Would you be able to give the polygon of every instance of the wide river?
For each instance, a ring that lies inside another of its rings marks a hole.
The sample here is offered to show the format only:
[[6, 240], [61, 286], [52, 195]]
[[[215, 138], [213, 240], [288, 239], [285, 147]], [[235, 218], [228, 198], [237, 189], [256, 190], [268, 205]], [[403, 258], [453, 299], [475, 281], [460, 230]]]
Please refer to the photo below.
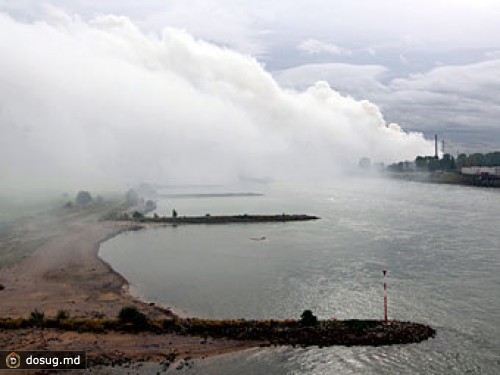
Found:
[[427, 323], [437, 330], [436, 338], [418, 344], [382, 347], [339, 347], [295, 349], [287, 347], [254, 350], [198, 361], [194, 367], [172, 373], [205, 374], [353, 374], [364, 373], [387, 374], [411, 373], [432, 374], [500, 374], [500, 190], [458, 186], [426, 184], [380, 179], [349, 179], [327, 185], [295, 186], [272, 185], [260, 190], [266, 195], [253, 197], [185, 198], [160, 200], [158, 213], [165, 214], [175, 208], [181, 215], [231, 213], [308, 213], [320, 216], [322, 220], [294, 223], [207, 225], [169, 227], [122, 234], [103, 244], [99, 255], [130, 281], [135, 292], [146, 300], [170, 306], [194, 316], [220, 318], [298, 318], [304, 309], [310, 309], [320, 318], [360, 318], [381, 319], [383, 315], [382, 269], [388, 269], [389, 318]]

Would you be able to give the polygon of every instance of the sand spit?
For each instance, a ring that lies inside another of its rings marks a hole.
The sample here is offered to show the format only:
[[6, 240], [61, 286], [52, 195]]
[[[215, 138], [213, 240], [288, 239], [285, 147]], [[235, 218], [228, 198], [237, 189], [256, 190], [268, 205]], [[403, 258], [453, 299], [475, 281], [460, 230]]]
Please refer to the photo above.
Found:
[[[103, 222], [98, 220], [109, 208], [97, 208], [60, 210], [51, 214], [46, 214], [16, 222], [12, 231], [0, 237], [0, 263], [5, 252], [21, 251], [26, 257], [13, 265], [0, 268], [0, 283], [5, 287], [0, 292], [0, 318], [29, 317], [33, 310], [43, 311], [46, 317], [54, 317], [58, 310], [66, 310], [71, 317], [100, 318], [116, 318], [121, 308], [125, 306], [134, 306], [152, 319], [170, 318], [174, 315], [170, 310], [141, 302], [129, 294], [127, 281], [97, 256], [100, 243], [124, 231], [136, 228], [138, 224], [127, 222]], [[159, 335], [152, 333], [129, 334], [117, 332], [109, 332], [105, 334], [66, 332], [50, 329], [25, 329], [13, 331], [0, 330], [0, 348], [7, 350], [50, 349], [75, 349], [87, 350], [89, 357], [96, 363], [108, 364], [117, 361], [163, 360], [174, 353], [179, 358], [188, 356], [193, 358], [219, 354], [255, 346], [256, 343], [227, 340], [208, 340], [195, 337], [171, 335]], [[34, 247], [30, 255], [23, 251], [27, 245]], [[34, 239], [27, 243], [26, 238]]]

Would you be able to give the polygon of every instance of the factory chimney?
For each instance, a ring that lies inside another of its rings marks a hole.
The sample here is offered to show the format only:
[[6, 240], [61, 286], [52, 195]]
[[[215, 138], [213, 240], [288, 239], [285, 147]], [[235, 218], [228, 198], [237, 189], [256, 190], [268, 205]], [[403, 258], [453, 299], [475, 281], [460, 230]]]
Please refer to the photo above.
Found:
[[438, 159], [438, 141], [437, 134], [435, 134], [435, 159]]

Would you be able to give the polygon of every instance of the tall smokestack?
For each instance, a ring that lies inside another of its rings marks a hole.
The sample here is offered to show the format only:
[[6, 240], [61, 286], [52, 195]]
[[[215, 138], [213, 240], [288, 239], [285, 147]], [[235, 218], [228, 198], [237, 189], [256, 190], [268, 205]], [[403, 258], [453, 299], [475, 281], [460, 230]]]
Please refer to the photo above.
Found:
[[435, 134], [435, 159], [438, 159], [438, 141], [437, 134]]

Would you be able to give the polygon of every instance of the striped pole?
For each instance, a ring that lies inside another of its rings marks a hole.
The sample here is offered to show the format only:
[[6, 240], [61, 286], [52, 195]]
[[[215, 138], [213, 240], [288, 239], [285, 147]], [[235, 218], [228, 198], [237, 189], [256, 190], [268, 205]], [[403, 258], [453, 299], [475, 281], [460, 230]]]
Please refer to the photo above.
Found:
[[387, 295], [387, 285], [385, 277], [386, 277], [387, 271], [388, 270], [383, 270], [384, 282], [384, 321], [387, 325], [388, 321], [388, 312]]

